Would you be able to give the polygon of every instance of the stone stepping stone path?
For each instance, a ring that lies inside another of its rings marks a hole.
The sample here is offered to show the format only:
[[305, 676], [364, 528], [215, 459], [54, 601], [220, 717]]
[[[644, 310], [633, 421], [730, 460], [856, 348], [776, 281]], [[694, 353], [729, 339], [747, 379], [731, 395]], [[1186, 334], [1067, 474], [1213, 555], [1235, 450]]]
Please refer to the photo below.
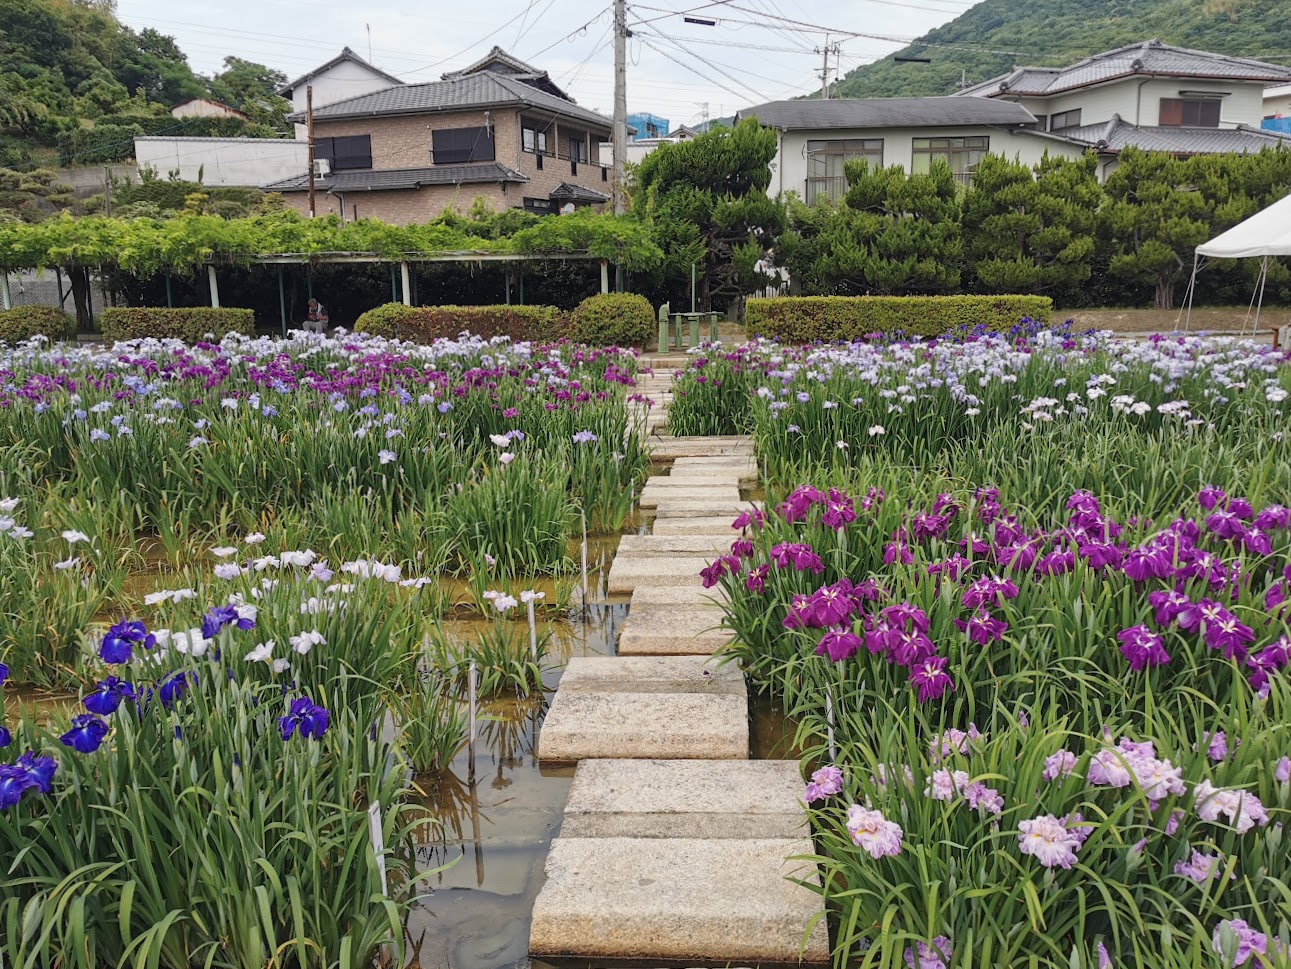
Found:
[[[752, 506], [739, 500], [740, 487], [757, 481], [752, 445], [748, 437], [657, 437], [651, 439], [656, 461], [672, 463], [669, 474], [651, 478], [642, 493], [642, 507], [655, 509], [653, 534], [623, 537], [608, 577], [609, 594], [631, 596], [615, 656], [571, 659], [540, 731], [538, 755], [543, 767], [577, 765], [559, 836], [548, 853], [545, 884], [535, 903], [529, 947], [533, 957], [613, 961], [620, 965], [829, 965], [829, 939], [820, 896], [808, 886], [819, 882], [803, 803], [803, 782], [797, 761], [749, 761], [748, 695], [742, 671], [719, 655], [731, 638], [722, 628], [721, 589], [703, 589], [698, 572], [731, 546], [733, 516]], [[646, 419], [663, 428], [672, 373], [660, 370], [639, 391], [657, 402]]]

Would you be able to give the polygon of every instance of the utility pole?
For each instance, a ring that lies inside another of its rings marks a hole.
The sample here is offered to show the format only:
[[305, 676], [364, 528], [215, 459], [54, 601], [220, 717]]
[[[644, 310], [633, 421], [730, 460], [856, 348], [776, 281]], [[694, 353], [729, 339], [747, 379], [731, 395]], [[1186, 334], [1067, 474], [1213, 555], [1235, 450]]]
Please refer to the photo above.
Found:
[[312, 104], [312, 85], [307, 85], [306, 97], [307, 130], [308, 148], [308, 202], [309, 216], [312, 220], [315, 216], [315, 149]]
[[626, 0], [614, 0], [614, 39], [615, 83], [613, 129], [613, 210], [616, 215], [624, 214], [626, 210], [625, 162], [626, 158], [627, 126], [626, 59], [626, 42], [628, 35], [626, 20]]
[[821, 75], [822, 87], [821, 95], [822, 99], [830, 99], [829, 78], [829, 58], [831, 51], [828, 34], [826, 34], [825, 42], [821, 52], [823, 56], [822, 69]]

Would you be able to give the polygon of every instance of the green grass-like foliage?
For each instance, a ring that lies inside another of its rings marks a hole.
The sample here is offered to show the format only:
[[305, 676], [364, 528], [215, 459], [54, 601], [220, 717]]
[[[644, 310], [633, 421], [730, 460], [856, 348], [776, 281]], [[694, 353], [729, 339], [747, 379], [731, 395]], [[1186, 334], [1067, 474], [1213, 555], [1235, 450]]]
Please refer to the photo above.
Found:
[[656, 317], [648, 300], [641, 295], [625, 293], [605, 293], [588, 297], [572, 312], [569, 322], [570, 339], [596, 346], [644, 347], [651, 341], [656, 324]]
[[222, 307], [194, 307], [174, 308], [133, 307], [129, 308], [105, 308], [101, 315], [101, 326], [104, 337], [112, 341], [145, 338], [172, 338], [194, 343], [210, 340], [215, 343], [228, 333], [254, 334], [254, 312], [249, 309]]
[[523, 306], [519, 305], [410, 307], [397, 303], [387, 303], [360, 314], [355, 326], [357, 331], [375, 335], [428, 343], [439, 338], [453, 338], [465, 330], [486, 338], [504, 336], [517, 340], [554, 340], [563, 335], [565, 328], [565, 314], [559, 308], [551, 306]]
[[936, 336], [963, 327], [1005, 330], [1025, 317], [1041, 322], [1048, 322], [1053, 306], [1050, 297], [1020, 295], [1004, 296], [964, 296], [775, 297], [749, 300], [747, 304], [747, 327], [750, 334], [795, 343], [859, 339], [868, 334], [901, 332], [909, 335]]
[[75, 323], [71, 316], [56, 308], [43, 306], [24, 306], [0, 311], [0, 343], [17, 343], [35, 336], [45, 336], [53, 340], [61, 339], [74, 331]]

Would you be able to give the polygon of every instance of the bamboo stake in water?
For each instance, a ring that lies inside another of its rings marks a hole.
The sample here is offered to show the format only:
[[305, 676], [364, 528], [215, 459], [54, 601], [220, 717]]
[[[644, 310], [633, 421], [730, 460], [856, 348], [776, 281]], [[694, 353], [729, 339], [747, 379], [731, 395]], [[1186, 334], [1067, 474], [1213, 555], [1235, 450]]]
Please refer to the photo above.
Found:
[[469, 663], [468, 682], [469, 728], [469, 739], [472, 749], [477, 739], [477, 698], [478, 672], [476, 664], [473, 660]]
[[534, 598], [530, 597], [527, 602], [527, 614], [529, 629], [530, 646], [531, 660], [536, 663], [538, 654], [537, 649], [536, 622], [535, 615]]
[[585, 509], [580, 508], [582, 527], [581, 562], [582, 582], [582, 603], [585, 608], [588, 603], [588, 551], [587, 526]]
[[835, 731], [834, 733], [835, 721], [834, 708], [832, 694], [832, 687], [827, 686], [825, 694], [827, 725], [827, 735], [830, 760], [832, 764], [836, 759]]

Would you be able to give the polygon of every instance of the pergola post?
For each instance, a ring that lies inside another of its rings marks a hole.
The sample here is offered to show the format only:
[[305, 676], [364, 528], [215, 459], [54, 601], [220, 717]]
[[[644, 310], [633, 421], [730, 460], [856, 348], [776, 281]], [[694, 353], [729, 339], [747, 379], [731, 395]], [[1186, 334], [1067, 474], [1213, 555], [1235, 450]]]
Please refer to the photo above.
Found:
[[603, 258], [600, 262], [601, 286], [601, 293], [605, 294], [609, 292], [608, 265], [608, 261]]
[[399, 302], [397, 290], [396, 273], [396, 267], [391, 263], [390, 268], [391, 300], [391, 303], [395, 303]]
[[208, 264], [208, 279], [209, 283], [211, 304], [212, 308], [220, 308], [218, 285], [215, 267]]
[[400, 268], [402, 288], [402, 301], [405, 306], [412, 306], [410, 272], [408, 261], [400, 262]]
[[509, 268], [504, 270], [504, 283], [505, 305], [511, 305], [511, 273]]
[[167, 308], [173, 308], [173, 302], [172, 281], [170, 273], [168, 272], [164, 275], [166, 292]]
[[8, 271], [0, 272], [0, 307], [4, 310], [10, 310], [12, 306]]
[[66, 298], [65, 292], [63, 287], [61, 271], [58, 267], [55, 267], [55, 274], [59, 309], [63, 310]]
[[524, 305], [524, 281], [523, 262], [518, 269], [518, 283], [519, 297], [518, 301], [520, 305]]
[[283, 267], [279, 266], [278, 271], [278, 284], [280, 303], [280, 313], [282, 334], [283, 338], [287, 338], [288, 326], [284, 279], [284, 271]]

